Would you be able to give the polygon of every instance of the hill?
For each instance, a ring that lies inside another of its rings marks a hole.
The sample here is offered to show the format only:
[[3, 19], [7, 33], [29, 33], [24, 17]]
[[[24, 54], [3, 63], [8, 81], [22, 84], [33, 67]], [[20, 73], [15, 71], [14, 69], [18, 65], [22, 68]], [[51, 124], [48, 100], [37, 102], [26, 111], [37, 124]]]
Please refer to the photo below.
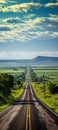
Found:
[[38, 56], [33, 59], [32, 60], [33, 64], [46, 65], [58, 65], [58, 57], [52, 57], [42, 56]]

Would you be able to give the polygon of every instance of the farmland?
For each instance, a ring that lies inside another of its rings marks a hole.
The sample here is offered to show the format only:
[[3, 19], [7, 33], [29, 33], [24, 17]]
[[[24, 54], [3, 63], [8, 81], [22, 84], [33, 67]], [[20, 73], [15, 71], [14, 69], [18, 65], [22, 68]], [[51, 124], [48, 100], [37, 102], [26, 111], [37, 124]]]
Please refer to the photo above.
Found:
[[[58, 113], [58, 69], [57, 69], [52, 66], [50, 69], [50, 67], [48, 68], [49, 67], [43, 68], [44, 67], [41, 68], [37, 67], [33, 67], [32, 70], [33, 73], [35, 78], [30, 79], [32, 80], [32, 84], [34, 91], [39, 99], [43, 101], [41, 102], [43, 102], [50, 108], [55, 112]], [[52, 92], [51, 89], [51, 85], [52, 87]]]
[[21, 73], [25, 71], [25, 68], [19, 68], [21, 69], [13, 68], [8, 68], [10, 69], [6, 68], [0, 68], [0, 73], [11, 73], [12, 74]]
[[54, 70], [48, 69], [50, 70], [45, 69], [44, 71], [44, 69], [42, 70], [38, 69], [40, 70], [34, 70], [34, 72], [38, 75], [36, 76], [40, 77], [44, 75], [46, 78], [47, 80], [47, 78], [52, 81], [54, 82], [58, 82], [58, 68], [57, 70], [53, 69]]

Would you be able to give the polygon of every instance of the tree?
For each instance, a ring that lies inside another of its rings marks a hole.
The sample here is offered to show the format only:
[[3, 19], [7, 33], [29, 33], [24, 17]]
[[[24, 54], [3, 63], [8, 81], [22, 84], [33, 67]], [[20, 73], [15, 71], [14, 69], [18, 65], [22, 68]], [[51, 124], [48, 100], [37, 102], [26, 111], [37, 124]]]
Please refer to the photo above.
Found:
[[11, 88], [13, 88], [14, 81], [14, 77], [12, 75], [6, 74], [1, 74], [0, 77], [0, 92], [1, 92], [6, 96], [8, 96], [10, 94], [11, 90]]
[[52, 94], [54, 94], [58, 93], [58, 86], [54, 83], [50, 81], [49, 80], [48, 85], [49, 89]]
[[18, 80], [16, 81], [18, 86], [21, 88], [22, 86], [22, 84], [20, 80]]

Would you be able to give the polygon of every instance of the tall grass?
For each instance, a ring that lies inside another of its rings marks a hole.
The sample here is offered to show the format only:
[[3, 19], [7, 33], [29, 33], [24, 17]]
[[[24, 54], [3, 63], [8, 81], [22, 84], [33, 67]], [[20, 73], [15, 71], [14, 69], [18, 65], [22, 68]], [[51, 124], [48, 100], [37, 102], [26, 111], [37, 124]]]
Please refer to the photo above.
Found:
[[51, 94], [49, 90], [47, 84], [46, 87], [45, 93], [44, 95], [43, 86], [44, 88], [43, 83], [37, 84], [39, 83], [32, 83], [33, 88], [35, 93], [40, 100], [41, 98], [42, 103], [43, 102], [50, 108], [55, 112], [58, 114], [58, 94]]

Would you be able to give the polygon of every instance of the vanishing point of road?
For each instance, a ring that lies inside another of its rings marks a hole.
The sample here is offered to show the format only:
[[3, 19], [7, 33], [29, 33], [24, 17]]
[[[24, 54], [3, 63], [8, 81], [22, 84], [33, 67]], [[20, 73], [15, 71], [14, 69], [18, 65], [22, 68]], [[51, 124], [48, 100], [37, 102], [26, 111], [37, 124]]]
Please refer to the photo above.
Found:
[[26, 87], [25, 86], [24, 91], [20, 97], [11, 105], [6, 109], [4, 111], [0, 112], [0, 130], [58, 130], [58, 115], [55, 116], [57, 117], [53, 116], [53, 113], [47, 110], [36, 97], [36, 96], [33, 91], [30, 81], [30, 74], [26, 74], [28, 75]]

